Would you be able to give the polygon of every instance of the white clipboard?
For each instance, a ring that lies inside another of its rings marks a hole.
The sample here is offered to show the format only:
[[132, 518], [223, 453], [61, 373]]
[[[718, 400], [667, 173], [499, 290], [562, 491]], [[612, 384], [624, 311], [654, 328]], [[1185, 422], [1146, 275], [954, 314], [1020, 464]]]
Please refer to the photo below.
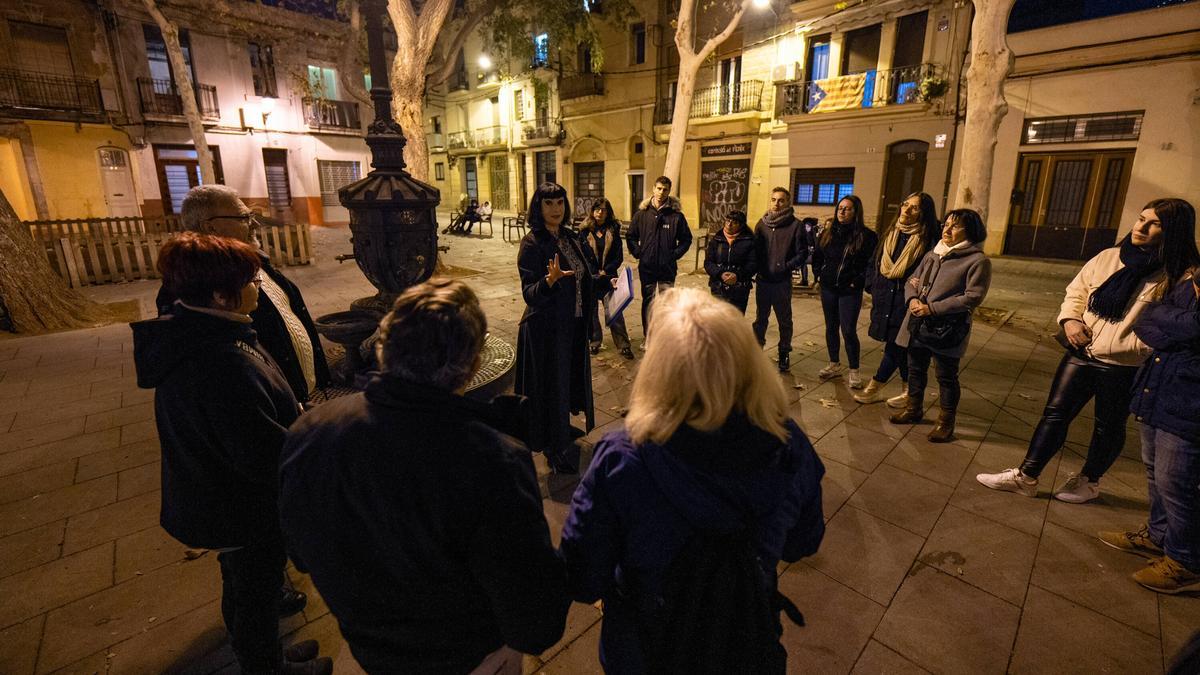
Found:
[[634, 298], [633, 270], [627, 265], [623, 265], [618, 269], [616, 277], [617, 284], [606, 307], [606, 324], [611, 325], [613, 321], [620, 317]]

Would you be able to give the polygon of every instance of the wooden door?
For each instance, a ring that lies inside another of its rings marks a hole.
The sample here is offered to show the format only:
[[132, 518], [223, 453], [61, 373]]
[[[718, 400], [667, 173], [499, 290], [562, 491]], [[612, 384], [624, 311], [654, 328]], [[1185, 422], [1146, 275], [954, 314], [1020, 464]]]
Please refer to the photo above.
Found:
[[926, 167], [928, 143], [914, 140], [907, 140], [890, 145], [885, 173], [884, 190], [880, 200], [880, 209], [877, 223], [877, 227], [894, 221], [898, 216], [900, 205], [906, 197], [916, 192], [922, 191]]

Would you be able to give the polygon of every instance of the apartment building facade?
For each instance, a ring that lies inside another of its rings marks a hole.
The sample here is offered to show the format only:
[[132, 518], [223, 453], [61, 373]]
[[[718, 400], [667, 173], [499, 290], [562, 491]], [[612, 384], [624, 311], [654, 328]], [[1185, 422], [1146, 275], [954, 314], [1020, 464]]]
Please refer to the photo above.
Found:
[[[181, 98], [159, 29], [139, 3], [118, 0], [103, 3], [34, 1], [0, 10], [0, 53], [10, 57], [12, 66], [0, 71], [0, 146], [0, 184], [22, 218], [86, 218], [177, 213], [184, 194], [201, 181], [194, 144], [182, 114]], [[230, 4], [220, 11], [198, 2], [172, 5], [215, 166], [217, 180], [237, 189], [251, 207], [289, 222], [321, 224], [348, 222], [348, 214], [338, 205], [335, 189], [370, 170], [359, 103], [345, 94], [338, 72], [339, 50], [345, 43], [345, 25], [329, 11], [322, 17], [254, 3]]]

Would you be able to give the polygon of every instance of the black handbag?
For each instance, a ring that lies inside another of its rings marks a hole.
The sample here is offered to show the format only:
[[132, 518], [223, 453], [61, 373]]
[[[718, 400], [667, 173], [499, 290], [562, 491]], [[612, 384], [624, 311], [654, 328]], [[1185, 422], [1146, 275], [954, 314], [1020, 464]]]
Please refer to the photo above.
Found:
[[[967, 337], [970, 331], [969, 312], [957, 312], [945, 315], [932, 315], [924, 317], [910, 317], [909, 323], [910, 335], [924, 346], [937, 350], [951, 349], [961, 344]], [[932, 279], [924, 279], [922, 285], [922, 290], [918, 299], [927, 305], [927, 296], [932, 285]]]

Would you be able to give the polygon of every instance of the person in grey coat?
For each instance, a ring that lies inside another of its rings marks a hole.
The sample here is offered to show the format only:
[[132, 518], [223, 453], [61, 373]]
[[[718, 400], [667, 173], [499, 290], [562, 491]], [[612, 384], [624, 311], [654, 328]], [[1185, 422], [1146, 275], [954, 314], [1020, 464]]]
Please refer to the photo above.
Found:
[[958, 209], [946, 213], [941, 239], [932, 251], [927, 253], [905, 286], [907, 311], [896, 340], [897, 345], [908, 349], [909, 385], [907, 407], [891, 417], [894, 424], [915, 424], [923, 419], [924, 392], [928, 381], [928, 370], [931, 360], [935, 362], [940, 392], [939, 403], [941, 410], [939, 420], [928, 436], [931, 442], [948, 442], [954, 439], [955, 415], [961, 392], [958, 380], [959, 363], [966, 350], [970, 334], [972, 313], [988, 294], [991, 277], [991, 263], [980, 247], [987, 234], [986, 227], [976, 210]]

